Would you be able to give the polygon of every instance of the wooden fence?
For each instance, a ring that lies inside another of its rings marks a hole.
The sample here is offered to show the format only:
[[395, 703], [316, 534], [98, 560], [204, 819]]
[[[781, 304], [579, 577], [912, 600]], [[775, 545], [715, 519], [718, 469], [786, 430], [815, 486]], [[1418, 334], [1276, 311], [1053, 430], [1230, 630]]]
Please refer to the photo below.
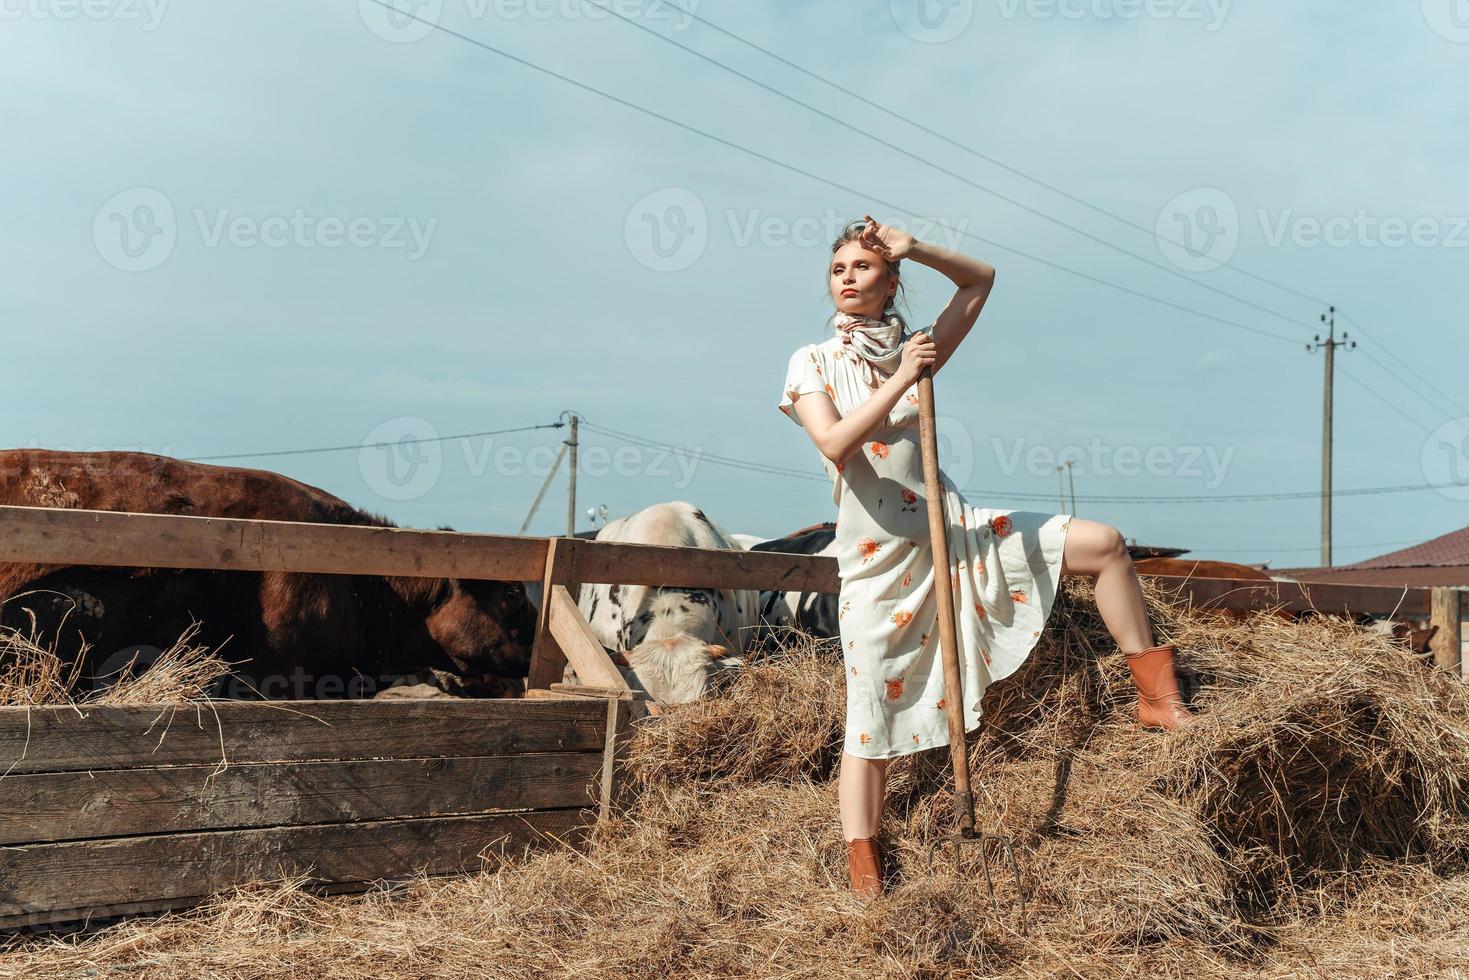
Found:
[[[0, 562], [419, 576], [542, 582], [542, 599], [525, 699], [487, 700], [213, 702], [136, 707], [0, 707], [0, 854], [0, 928], [189, 905], [235, 884], [283, 873], [305, 873], [322, 891], [354, 891], [383, 878], [474, 869], [482, 857], [552, 839], [574, 846], [621, 795], [620, 759], [635, 724], [659, 709], [627, 684], [576, 607], [574, 592], [582, 582], [838, 592], [835, 559], [764, 552], [717, 551], [594, 541], [220, 518], [0, 506]], [[1156, 577], [1180, 601], [1213, 608], [1272, 608], [1428, 618], [1441, 627], [1434, 651], [1445, 668], [1459, 665], [1459, 591]], [[569, 663], [582, 685], [559, 683]]]

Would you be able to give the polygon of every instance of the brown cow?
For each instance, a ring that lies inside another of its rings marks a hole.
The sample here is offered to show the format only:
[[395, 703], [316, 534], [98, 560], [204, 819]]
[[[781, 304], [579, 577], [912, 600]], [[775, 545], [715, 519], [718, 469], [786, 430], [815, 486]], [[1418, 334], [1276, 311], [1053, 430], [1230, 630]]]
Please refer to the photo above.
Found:
[[[31, 630], [21, 605], [34, 609], [43, 636], [71, 664], [83, 637], [89, 645], [83, 674], [94, 679], [124, 664], [132, 652], [167, 650], [194, 618], [204, 621], [194, 643], [223, 648], [219, 655], [238, 664], [227, 696], [281, 698], [367, 696], [411, 671], [445, 673], [459, 681], [458, 693], [497, 697], [523, 689], [535, 626], [534, 612], [519, 583], [402, 576], [338, 575], [0, 563], [0, 623]], [[0, 504], [392, 527], [386, 518], [359, 510], [319, 489], [266, 470], [200, 464], [141, 452], [73, 452], [0, 449]]]
[[[1139, 574], [1178, 576], [1197, 578], [1214, 578], [1275, 581], [1268, 573], [1257, 568], [1228, 562], [1171, 558], [1145, 558], [1135, 560], [1134, 566]], [[1391, 636], [1416, 653], [1423, 654], [1428, 652], [1430, 641], [1438, 628], [1425, 623], [1387, 620], [1365, 615], [1355, 617], [1358, 624], [1382, 634]], [[1249, 610], [1219, 610], [1227, 618], [1242, 622], [1250, 616]], [[1297, 619], [1299, 615], [1280, 610], [1274, 615], [1285, 620]]]
[[1218, 561], [1150, 557], [1134, 560], [1134, 567], [1139, 574], [1208, 578], [1259, 580], [1272, 581], [1267, 572], [1250, 566]]

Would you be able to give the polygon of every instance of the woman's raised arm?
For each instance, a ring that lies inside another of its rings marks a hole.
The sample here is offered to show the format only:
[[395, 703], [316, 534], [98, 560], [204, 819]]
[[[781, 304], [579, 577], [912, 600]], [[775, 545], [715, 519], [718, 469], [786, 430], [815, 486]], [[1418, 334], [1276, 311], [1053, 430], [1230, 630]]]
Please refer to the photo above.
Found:
[[995, 270], [991, 265], [948, 248], [921, 240], [914, 240], [907, 253], [907, 257], [937, 270], [948, 276], [958, 287], [953, 297], [936, 318], [933, 329], [937, 352], [932, 370], [936, 374], [954, 352], [975, 323], [989, 296], [995, 282]]

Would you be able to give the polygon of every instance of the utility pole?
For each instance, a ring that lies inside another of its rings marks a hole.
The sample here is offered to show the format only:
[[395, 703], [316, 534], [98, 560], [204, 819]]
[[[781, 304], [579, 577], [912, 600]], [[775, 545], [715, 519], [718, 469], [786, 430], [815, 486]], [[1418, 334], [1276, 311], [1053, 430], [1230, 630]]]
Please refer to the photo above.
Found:
[[1066, 471], [1066, 482], [1070, 488], [1071, 505], [1069, 512], [1066, 503], [1066, 488], [1061, 483], [1061, 475], [1062, 465], [1057, 465], [1056, 470], [1058, 475], [1059, 497], [1059, 512], [1075, 515], [1074, 475], [1072, 471], [1072, 460], [1068, 458], [1064, 463]]
[[1315, 347], [1307, 343], [1306, 348], [1308, 352], [1325, 348], [1325, 355], [1321, 513], [1321, 566], [1326, 567], [1332, 566], [1332, 467], [1334, 351], [1336, 347], [1355, 348], [1355, 340], [1347, 342], [1348, 333], [1344, 330], [1341, 341], [1334, 337], [1334, 306], [1329, 306], [1328, 313], [1321, 315], [1321, 321], [1328, 325], [1328, 337], [1324, 343], [1318, 333], [1314, 338]]
[[567, 443], [569, 450], [569, 490], [567, 516], [567, 537], [573, 537], [575, 533], [574, 527], [575, 519], [577, 467], [578, 432], [579, 417], [572, 413], [570, 438]]

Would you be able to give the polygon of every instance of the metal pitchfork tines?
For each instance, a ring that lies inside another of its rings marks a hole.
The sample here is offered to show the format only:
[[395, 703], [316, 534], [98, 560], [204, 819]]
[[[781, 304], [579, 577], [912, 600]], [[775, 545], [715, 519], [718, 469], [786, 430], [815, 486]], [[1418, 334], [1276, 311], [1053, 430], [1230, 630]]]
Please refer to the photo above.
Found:
[[928, 869], [932, 874], [936, 853], [946, 845], [953, 846], [956, 875], [963, 881], [964, 845], [977, 845], [979, 853], [981, 869], [992, 909], [998, 913], [1003, 911], [997, 895], [990, 863], [990, 850], [996, 850], [1013, 875], [1018, 898], [1020, 930], [1026, 932], [1026, 908], [1027, 898], [1013, 839], [1009, 836], [982, 831], [961, 825], [947, 837], [931, 841], [927, 848]]

